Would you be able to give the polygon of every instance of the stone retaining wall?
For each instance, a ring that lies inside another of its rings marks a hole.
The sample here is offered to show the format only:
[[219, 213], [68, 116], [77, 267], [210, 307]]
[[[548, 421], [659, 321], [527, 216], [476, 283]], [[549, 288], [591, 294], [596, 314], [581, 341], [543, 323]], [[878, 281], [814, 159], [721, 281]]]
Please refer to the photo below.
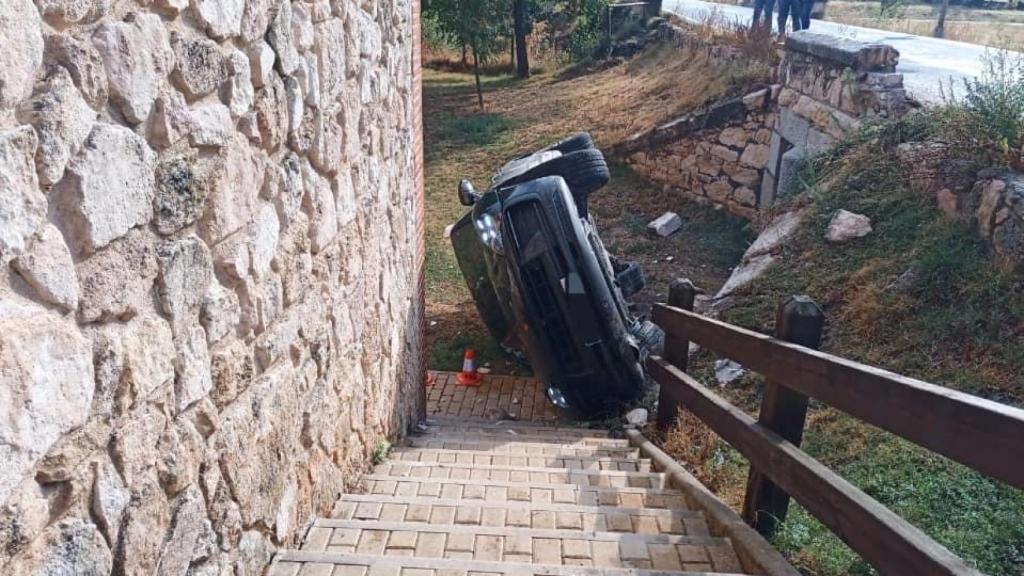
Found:
[[771, 131], [768, 127], [774, 123], [772, 90], [764, 88], [745, 97], [726, 101], [707, 110], [686, 116], [642, 134], [635, 135], [612, 152], [622, 156], [635, 171], [650, 180], [664, 185], [693, 200], [721, 205], [733, 213], [751, 219], [757, 211], [757, 190], [768, 162]]
[[418, 102], [414, 75], [414, 1], [284, 0], [4, 0], [0, 10], [0, 388], [0, 574], [260, 574], [275, 547], [293, 542], [311, 515], [327, 514], [382, 440], [402, 432], [423, 409], [421, 262], [417, 188]]
[[[899, 53], [889, 46], [866, 44], [835, 37], [803, 31], [788, 35], [777, 77], [777, 83], [634, 135], [613, 151], [641, 174], [692, 199], [718, 204], [735, 214], [748, 218], [773, 204], [778, 191], [784, 189], [807, 157], [823, 152], [869, 117], [898, 118], [909, 109], [901, 74], [894, 72]], [[743, 58], [741, 49], [726, 45], [709, 45], [705, 40], [683, 28], [666, 24], [657, 32], [661, 40], [702, 52], [712, 60], [731, 61]]]

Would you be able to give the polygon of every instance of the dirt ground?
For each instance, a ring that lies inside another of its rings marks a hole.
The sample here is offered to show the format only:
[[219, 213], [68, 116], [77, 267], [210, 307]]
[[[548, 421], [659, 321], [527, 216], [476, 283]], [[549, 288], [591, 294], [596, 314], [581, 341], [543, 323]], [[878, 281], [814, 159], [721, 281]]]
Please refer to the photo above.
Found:
[[[442, 236], [445, 228], [464, 213], [454, 193], [459, 179], [467, 176], [483, 189], [491, 173], [506, 160], [578, 131], [590, 131], [600, 147], [608, 147], [643, 129], [678, 116], [737, 91], [765, 73], [757, 68], [713, 66], [701, 57], [671, 48], [654, 47], [627, 63], [586, 74], [557, 68], [522, 82], [506, 76], [485, 76], [485, 110], [477, 109], [472, 75], [426, 70], [424, 82], [427, 198], [427, 299], [429, 364], [432, 369], [458, 370], [465, 347], [475, 347], [480, 363], [494, 373], [523, 374], [530, 370], [505, 355], [487, 335], [456, 264], [449, 241]], [[649, 286], [633, 298], [641, 313], [653, 302], [665, 300], [668, 282], [676, 276], [688, 277], [709, 293], [721, 286], [748, 243], [745, 222], [664, 192], [622, 166], [614, 165], [611, 184], [591, 197], [592, 212], [601, 236], [610, 251], [624, 259], [641, 261]], [[646, 230], [647, 223], [668, 209], [677, 212], [684, 219], [684, 229], [666, 240], [655, 237]]]

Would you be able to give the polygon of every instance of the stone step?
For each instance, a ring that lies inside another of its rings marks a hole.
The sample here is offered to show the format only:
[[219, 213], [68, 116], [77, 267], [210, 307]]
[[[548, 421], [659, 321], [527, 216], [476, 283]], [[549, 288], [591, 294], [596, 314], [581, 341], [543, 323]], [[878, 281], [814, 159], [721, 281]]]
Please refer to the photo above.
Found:
[[446, 440], [442, 438], [430, 436], [413, 436], [406, 439], [406, 447], [425, 448], [482, 452], [504, 454], [517, 454], [535, 456], [551, 456], [555, 455], [585, 457], [604, 457], [635, 458], [639, 456], [639, 449], [621, 446], [592, 446], [583, 444], [558, 442], [531, 442], [491, 440]]
[[561, 435], [566, 438], [580, 436], [609, 437], [608, 430], [600, 428], [583, 428], [572, 424], [558, 425], [506, 420], [498, 421], [481, 421], [477, 422], [445, 417], [431, 417], [425, 423], [427, 427], [432, 430], [442, 429], [455, 432], [478, 431], [482, 432], [495, 431], [505, 432], [510, 430], [524, 434], [549, 435]]
[[411, 497], [364, 494], [348, 494], [343, 496], [338, 507], [338, 519], [416, 523], [443, 525], [461, 524], [542, 529], [562, 529], [579, 526], [584, 532], [627, 532], [651, 534], [671, 534], [697, 536], [709, 536], [709, 529], [702, 513], [682, 508], [673, 509], [607, 506], [589, 506], [561, 503], [536, 503], [527, 501], [479, 502], [430, 497]]
[[660, 473], [592, 470], [572, 470], [565, 468], [463, 464], [431, 463], [396, 461], [388, 461], [374, 468], [374, 474], [398, 477], [449, 480], [463, 480], [486, 481], [493, 480], [526, 483], [553, 484], [573, 484], [583, 486], [653, 488], [666, 488], [666, 476]]
[[452, 480], [390, 476], [368, 475], [364, 479], [367, 493], [394, 496], [438, 497], [458, 500], [499, 502], [518, 501], [568, 503], [586, 505], [606, 505], [645, 508], [686, 508], [685, 498], [679, 491], [668, 489], [580, 486], [569, 484], [545, 484], [490, 480], [483, 481], [467, 480]]
[[546, 455], [536, 456], [502, 453], [420, 448], [396, 447], [391, 452], [391, 459], [404, 462], [438, 463], [449, 464], [457, 463], [462, 464], [506, 466], [526, 466], [538, 468], [557, 468], [595, 470], [612, 470], [646, 472], [651, 470], [650, 459], [601, 457], [587, 457], [559, 455]]
[[419, 437], [452, 442], [512, 442], [530, 444], [558, 445], [575, 447], [612, 448], [630, 448], [629, 441], [625, 439], [601, 437], [586, 435], [568, 436], [557, 434], [526, 434], [503, 432], [499, 430], [478, 432], [465, 432], [442, 429], [437, 431], [428, 432]]
[[302, 549], [306, 551], [381, 556], [401, 555], [420, 557], [557, 565], [574, 565], [669, 570], [739, 571], [740, 566], [728, 539], [664, 534], [646, 534], [603, 532], [582, 532], [578, 529], [533, 529], [508, 527], [414, 524], [402, 522], [319, 520], [309, 532]]
[[503, 562], [487, 560], [444, 558], [428, 558], [412, 556], [379, 556], [356, 554], [344, 554], [298, 550], [284, 550], [279, 552], [268, 572], [268, 576], [353, 576], [472, 576], [476, 575], [499, 576], [705, 576], [712, 573], [721, 576], [745, 576], [739, 571], [714, 571], [705, 563], [690, 564], [695, 569], [660, 570], [625, 568], [595, 567], [586, 565], [585, 560], [577, 559], [570, 565], [532, 564], [520, 562]]

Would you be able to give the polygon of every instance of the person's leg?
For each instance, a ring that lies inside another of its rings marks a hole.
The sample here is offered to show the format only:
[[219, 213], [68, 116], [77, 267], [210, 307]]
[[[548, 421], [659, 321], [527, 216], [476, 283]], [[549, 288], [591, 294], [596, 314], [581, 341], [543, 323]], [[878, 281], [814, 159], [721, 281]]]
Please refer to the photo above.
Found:
[[809, 29], [811, 17], [812, 12], [814, 4], [814, 0], [802, 0], [803, 2], [801, 17], [802, 19], [802, 29], [805, 30]]
[[778, 23], [779, 33], [782, 34], [786, 32], [786, 24], [792, 0], [778, 0]]
[[792, 31], [796, 32], [802, 29], [802, 14], [804, 2], [801, 0], [792, 0], [790, 4], [790, 16], [792, 23]]
[[766, 0], [765, 8], [766, 18], [767, 25], [770, 33], [773, 22], [773, 11], [776, 4], [776, 0]]
[[[752, 26], [753, 27], [759, 26], [763, 9], [766, 0], [754, 0]], [[767, 17], [770, 19], [770, 12]]]

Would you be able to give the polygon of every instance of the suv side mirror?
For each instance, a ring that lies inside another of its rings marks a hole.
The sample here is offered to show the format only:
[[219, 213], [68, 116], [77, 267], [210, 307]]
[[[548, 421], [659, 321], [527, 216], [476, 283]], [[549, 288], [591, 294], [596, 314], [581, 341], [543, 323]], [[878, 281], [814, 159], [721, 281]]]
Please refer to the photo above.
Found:
[[458, 197], [461, 204], [465, 206], [472, 206], [480, 199], [480, 195], [475, 190], [471, 182], [467, 179], [463, 179], [459, 181], [458, 190]]

